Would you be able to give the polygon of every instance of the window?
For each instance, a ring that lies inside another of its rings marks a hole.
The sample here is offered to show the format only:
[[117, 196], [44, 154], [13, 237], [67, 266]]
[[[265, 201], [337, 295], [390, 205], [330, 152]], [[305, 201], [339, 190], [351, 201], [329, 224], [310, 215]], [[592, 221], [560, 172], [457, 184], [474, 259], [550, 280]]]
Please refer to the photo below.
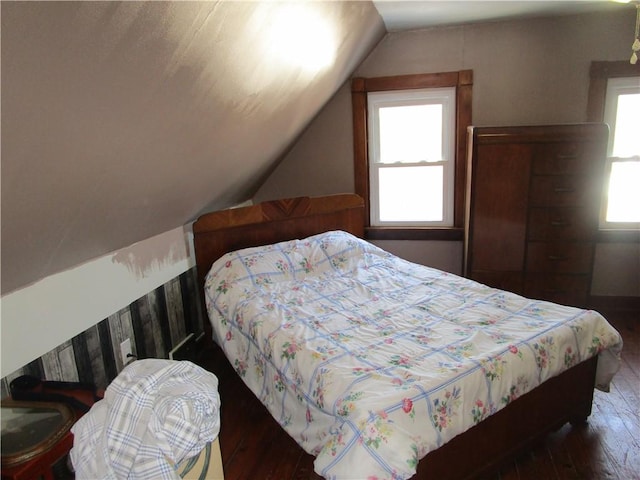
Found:
[[472, 71], [468, 71], [372, 78], [355, 78], [352, 84], [352, 93], [354, 124], [354, 167], [356, 192], [364, 198], [367, 209], [367, 238], [384, 239], [462, 239], [464, 219], [464, 187], [466, 179], [466, 130], [471, 122], [471, 101]]
[[637, 116], [640, 111], [640, 77], [631, 77], [616, 78], [608, 80], [605, 102], [604, 120], [610, 127], [610, 132], [606, 165], [607, 181], [605, 188], [606, 193], [602, 208], [601, 223], [601, 228], [640, 228], [640, 165], [640, 123]]
[[453, 226], [453, 200], [455, 156], [455, 88], [442, 88], [368, 93], [368, 100], [370, 211], [371, 226]]
[[619, 234], [638, 232], [640, 225], [640, 140], [638, 133], [638, 112], [640, 108], [640, 65], [634, 65], [624, 61], [604, 62], [591, 63], [587, 121], [604, 122], [609, 125], [610, 131], [603, 190], [604, 194], [601, 208], [600, 225], [602, 233], [609, 232], [615, 235]]

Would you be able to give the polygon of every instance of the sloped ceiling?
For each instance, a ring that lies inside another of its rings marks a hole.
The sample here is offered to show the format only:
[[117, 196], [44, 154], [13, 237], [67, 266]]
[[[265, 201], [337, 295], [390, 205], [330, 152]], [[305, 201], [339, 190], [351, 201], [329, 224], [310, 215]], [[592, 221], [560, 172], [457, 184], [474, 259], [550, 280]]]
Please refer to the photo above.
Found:
[[416, 1], [394, 0], [356, 1], [236, 1], [182, 2], [1, 2], [2, 28], [1, 287], [2, 295], [79, 264], [189, 223], [204, 211], [229, 207], [248, 199], [315, 115], [388, 31], [537, 15], [573, 13], [593, 8], [613, 8], [614, 2], [582, 0], [570, 1]]
[[[228, 207], [248, 199], [280, 156], [385, 33], [384, 23], [371, 2], [217, 2], [2, 2], [2, 294], [89, 260], [185, 224], [207, 210]], [[323, 40], [319, 45], [307, 44], [306, 35]], [[300, 49], [282, 57], [292, 45]], [[317, 58], [320, 63], [309, 65], [308, 60]], [[289, 25], [297, 28], [286, 36]]]
[[383, 19], [388, 32], [425, 28], [434, 26], [457, 25], [468, 23], [500, 21], [499, 20], [583, 13], [593, 11], [612, 11], [620, 6], [615, 3], [627, 3], [633, 0], [373, 0], [376, 7]]

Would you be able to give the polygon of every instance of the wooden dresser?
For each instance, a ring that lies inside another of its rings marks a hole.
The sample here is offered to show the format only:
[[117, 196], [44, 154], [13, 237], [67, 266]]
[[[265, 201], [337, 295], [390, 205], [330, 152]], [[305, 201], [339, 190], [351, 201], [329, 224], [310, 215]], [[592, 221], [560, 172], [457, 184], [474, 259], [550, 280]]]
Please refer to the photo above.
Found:
[[585, 124], [509, 127], [468, 127], [468, 151], [469, 171], [467, 191], [464, 268], [466, 276], [483, 283], [529, 297], [582, 307], [587, 305], [590, 288], [601, 197], [608, 132], [607, 124], [592, 123]]

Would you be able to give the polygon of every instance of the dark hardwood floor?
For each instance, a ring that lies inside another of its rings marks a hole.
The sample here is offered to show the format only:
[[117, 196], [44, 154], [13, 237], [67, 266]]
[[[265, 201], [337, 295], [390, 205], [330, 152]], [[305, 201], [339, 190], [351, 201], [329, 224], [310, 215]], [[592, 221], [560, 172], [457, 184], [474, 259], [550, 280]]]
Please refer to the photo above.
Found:
[[[488, 480], [522, 480], [577, 479], [600, 480], [608, 479], [625, 480], [640, 479], [640, 320], [636, 312], [605, 313], [605, 317], [622, 333], [624, 341], [621, 370], [616, 375], [610, 393], [595, 392], [592, 412], [587, 424], [574, 427], [568, 424], [551, 434], [490, 477], [484, 477]], [[220, 382], [219, 388], [222, 404], [220, 442], [225, 476], [225, 480], [298, 480], [323, 478], [313, 472], [313, 457], [305, 453], [281, 428], [237, 376], [218, 350], [200, 363], [216, 374]]]

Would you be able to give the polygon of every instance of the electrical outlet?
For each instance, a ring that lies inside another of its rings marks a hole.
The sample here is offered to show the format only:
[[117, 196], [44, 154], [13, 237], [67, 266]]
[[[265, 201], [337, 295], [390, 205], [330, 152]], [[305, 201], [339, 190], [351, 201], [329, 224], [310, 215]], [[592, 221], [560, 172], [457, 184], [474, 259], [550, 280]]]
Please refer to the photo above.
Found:
[[127, 339], [122, 342], [121, 341], [120, 347], [123, 365], [127, 365], [127, 363], [133, 358], [129, 356], [132, 355], [132, 351], [131, 340], [132, 339], [128, 338]]

